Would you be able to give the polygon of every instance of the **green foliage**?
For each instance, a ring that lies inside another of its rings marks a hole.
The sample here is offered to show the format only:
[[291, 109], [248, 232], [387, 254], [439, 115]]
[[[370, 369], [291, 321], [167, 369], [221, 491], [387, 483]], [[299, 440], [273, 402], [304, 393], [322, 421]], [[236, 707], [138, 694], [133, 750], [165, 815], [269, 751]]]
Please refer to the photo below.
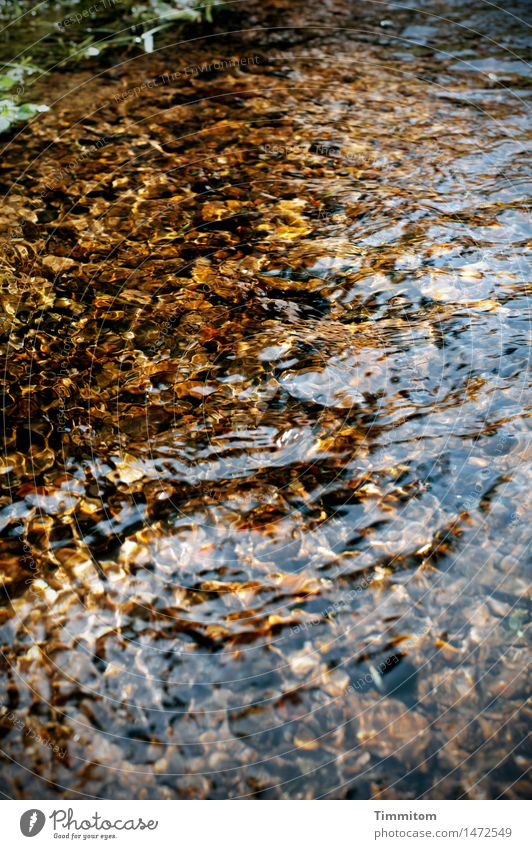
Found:
[[139, 47], [147, 53], [155, 50], [155, 37], [160, 33], [173, 27], [189, 23], [212, 22], [212, 8], [220, 4], [215, 0], [117, 0], [116, 5], [111, 2], [101, 3], [79, 2], [73, 0], [48, 0], [35, 6], [33, 0], [21, 0], [3, 6], [0, 2], [0, 18], [9, 21], [9, 38], [0, 46], [21, 58], [14, 62], [0, 63], [0, 134], [17, 122], [28, 119], [48, 107], [24, 101], [30, 77], [37, 70], [41, 75], [46, 72], [35, 67], [35, 62], [52, 66], [70, 66], [98, 56], [110, 49]]
[[212, 23], [212, 10], [216, 0], [146, 0], [144, 4], [134, 5], [131, 9], [132, 17], [136, 22], [149, 24], [158, 21], [157, 25], [146, 30], [135, 39], [137, 43], [142, 42], [143, 47], [146, 52], [152, 52], [154, 48], [154, 35], [170, 27], [177, 22], [184, 23], [197, 23], [203, 19]]
[[0, 99], [0, 134], [9, 129], [12, 125], [22, 121], [27, 121], [39, 112], [46, 111], [48, 107], [41, 104], [23, 103], [19, 106], [10, 98]]
[[22, 121], [27, 121], [39, 112], [46, 111], [48, 107], [44, 105], [25, 102], [17, 102], [16, 98], [21, 96], [25, 89], [24, 79], [27, 72], [32, 73], [33, 69], [23, 64], [10, 63], [4, 67], [3, 72], [0, 76], [0, 134], [9, 129], [12, 125]]

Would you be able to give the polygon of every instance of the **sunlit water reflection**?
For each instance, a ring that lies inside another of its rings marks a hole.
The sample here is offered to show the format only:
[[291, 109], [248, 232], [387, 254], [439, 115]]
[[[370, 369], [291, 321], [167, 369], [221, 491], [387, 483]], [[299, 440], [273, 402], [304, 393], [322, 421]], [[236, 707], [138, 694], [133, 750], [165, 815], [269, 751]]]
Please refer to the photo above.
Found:
[[[390, 9], [377, 38], [364, 40], [347, 27], [279, 45], [266, 31], [212, 44], [213, 56], [260, 54], [260, 65], [197, 74], [175, 86], [157, 86], [117, 104], [114, 95], [168, 69], [166, 53], [123, 67], [120, 81], [89, 81], [6, 150], [12, 174], [28, 169], [7, 199], [6, 221], [24, 218], [24, 240], [4, 254], [3, 283], [6, 414], [2, 535], [5, 596], [0, 630], [6, 687], [3, 747], [10, 765], [1, 789], [10, 796], [195, 797], [488, 797], [525, 795], [527, 515], [530, 199], [527, 26], [482, 4], [431, 4], [432, 11], [455, 22]], [[102, 134], [113, 139], [95, 155], [77, 160], [68, 178], [57, 179], [57, 168]], [[62, 747], [56, 755], [24, 733], [25, 725]]]

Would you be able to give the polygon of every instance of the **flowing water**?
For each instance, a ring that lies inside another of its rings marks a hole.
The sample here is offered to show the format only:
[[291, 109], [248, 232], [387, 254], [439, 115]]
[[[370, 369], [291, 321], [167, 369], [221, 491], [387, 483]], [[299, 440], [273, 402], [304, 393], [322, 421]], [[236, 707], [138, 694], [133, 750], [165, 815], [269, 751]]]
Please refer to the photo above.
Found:
[[37, 85], [51, 110], [8, 139], [2, 157], [2, 317], [5, 406], [1, 507], [2, 792], [11, 797], [210, 798], [515, 798], [529, 794], [527, 735], [527, 432], [530, 251], [530, 39], [526, 4], [419, 2], [415, 4], [239, 4], [214, 34], [78, 71], [53, 71]]

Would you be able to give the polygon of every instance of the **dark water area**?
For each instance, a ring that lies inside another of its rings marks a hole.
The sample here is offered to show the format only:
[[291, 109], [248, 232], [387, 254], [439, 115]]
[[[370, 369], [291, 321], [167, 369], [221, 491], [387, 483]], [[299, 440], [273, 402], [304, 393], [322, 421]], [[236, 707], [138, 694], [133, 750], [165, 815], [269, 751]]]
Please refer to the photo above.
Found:
[[530, 11], [528, 4], [284, 2], [234, 4], [214, 25], [166, 43], [149, 55], [109, 53], [88, 67], [52, 71], [35, 85], [50, 109], [5, 138], [1, 161], [0, 263], [4, 425], [0, 506], [2, 597], [0, 632], [2, 694], [0, 791], [11, 798], [489, 799], [530, 797], [528, 640], [530, 563], [529, 382], [531, 198]]

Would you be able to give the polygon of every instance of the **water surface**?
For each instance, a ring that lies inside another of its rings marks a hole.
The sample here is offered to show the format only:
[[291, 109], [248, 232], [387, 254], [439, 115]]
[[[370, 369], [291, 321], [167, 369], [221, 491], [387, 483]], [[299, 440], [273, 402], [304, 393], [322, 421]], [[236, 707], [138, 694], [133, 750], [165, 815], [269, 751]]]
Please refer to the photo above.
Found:
[[4, 691], [2, 792], [11, 797], [196, 798], [517, 798], [527, 795], [527, 573], [530, 238], [530, 40], [525, 7], [443, 2], [406, 6], [355, 4], [241, 6], [226, 29], [245, 30], [118, 62], [97, 78], [89, 71], [53, 73], [40, 83], [52, 109], [9, 140], [2, 158], [2, 326], [6, 405], [1, 506], [3, 601], [0, 616]]

